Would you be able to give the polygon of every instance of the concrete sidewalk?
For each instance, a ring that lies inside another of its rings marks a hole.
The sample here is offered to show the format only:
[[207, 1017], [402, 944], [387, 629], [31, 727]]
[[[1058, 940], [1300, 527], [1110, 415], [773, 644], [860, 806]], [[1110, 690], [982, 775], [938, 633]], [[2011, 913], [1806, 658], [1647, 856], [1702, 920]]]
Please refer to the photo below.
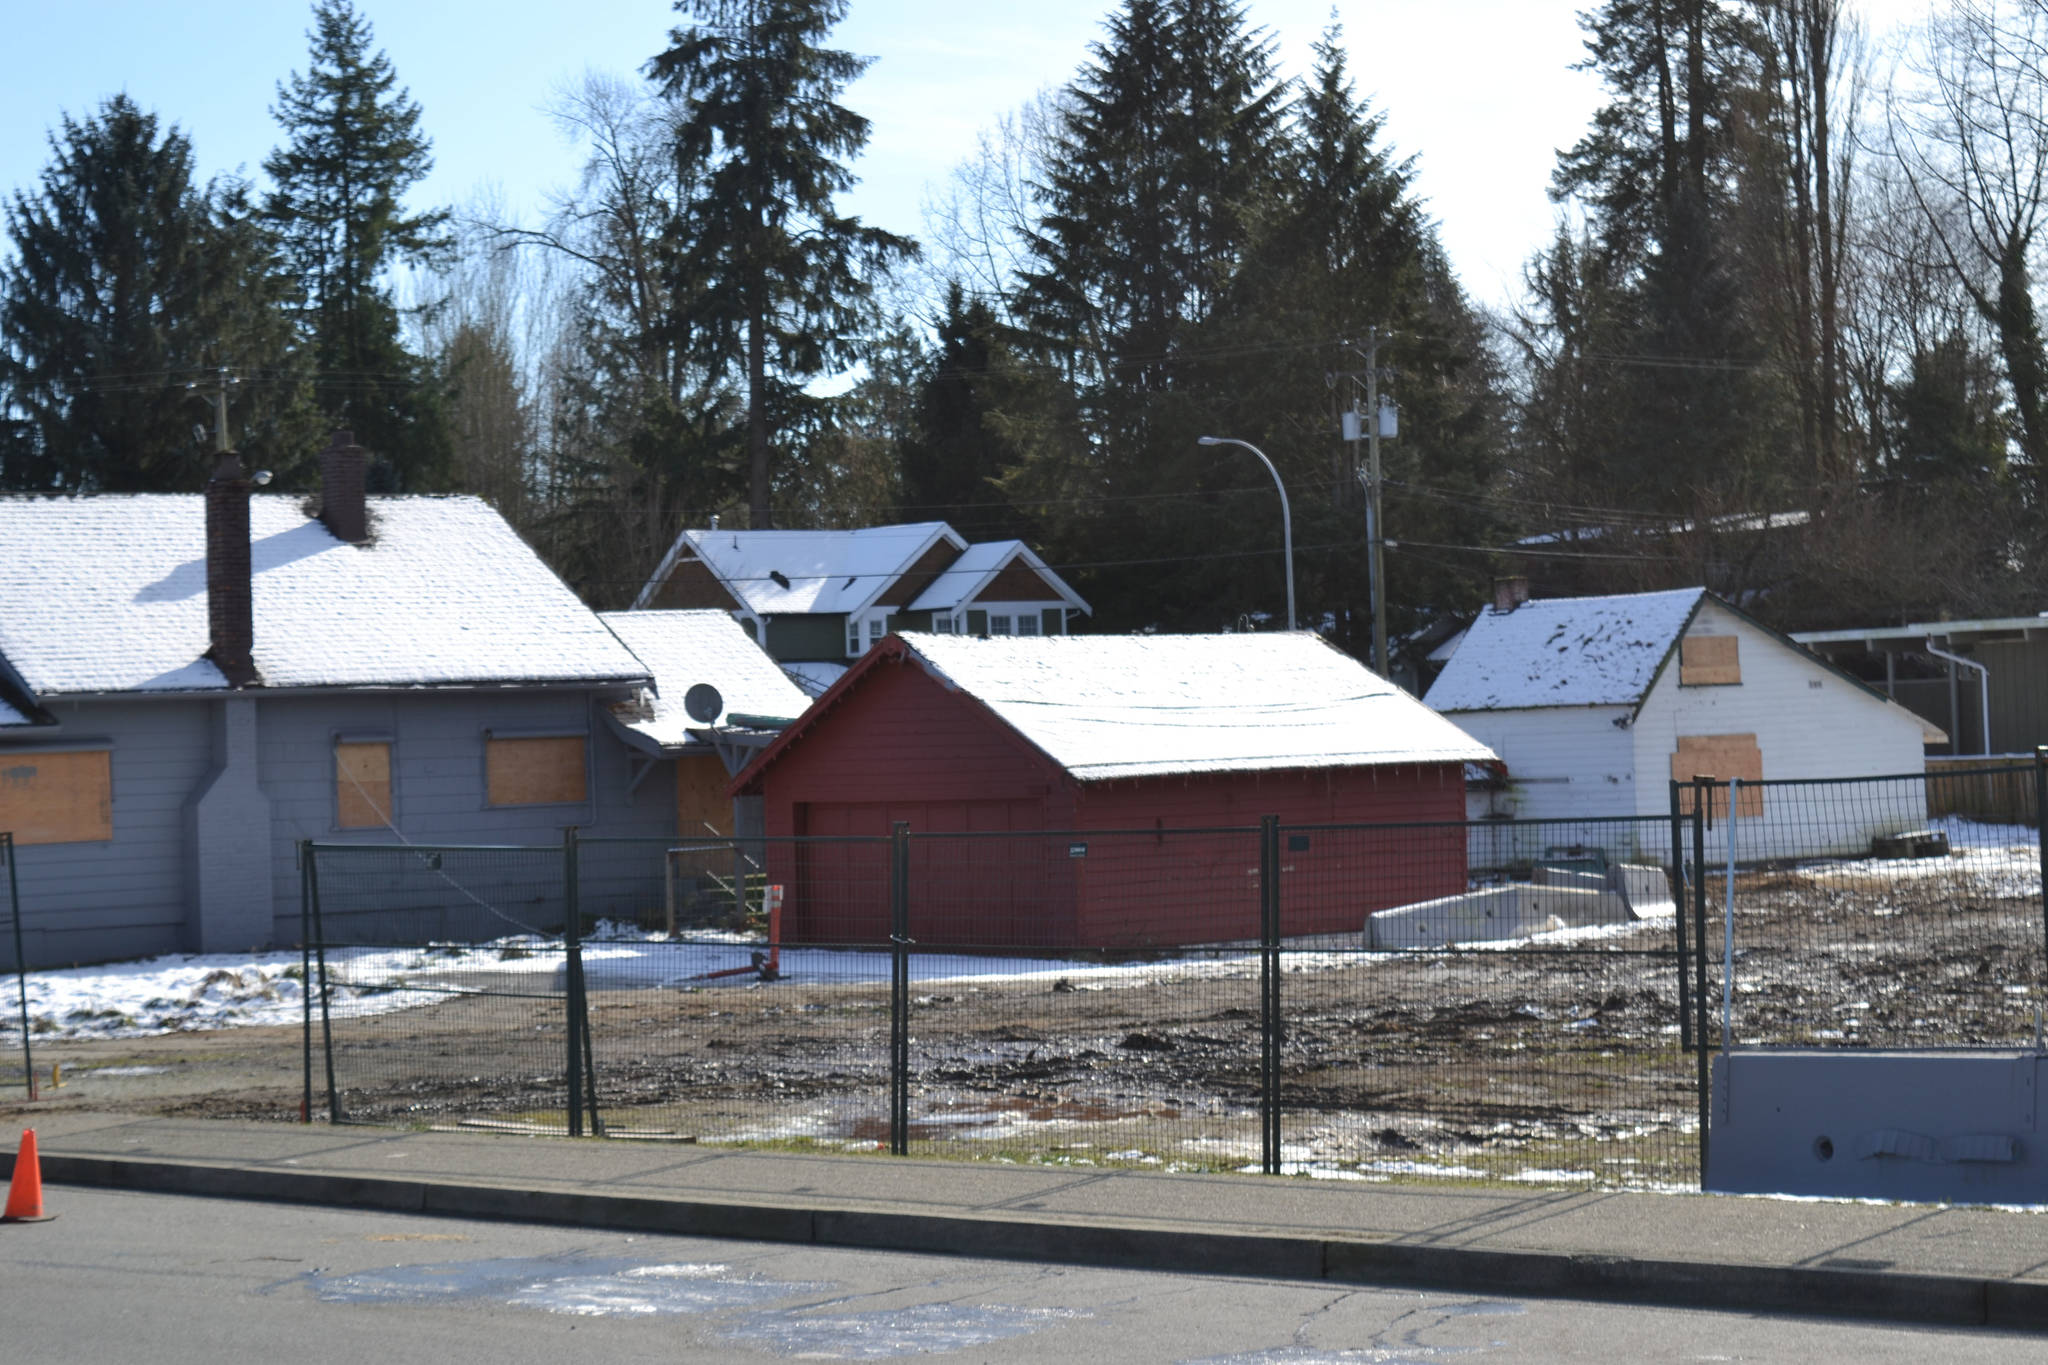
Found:
[[[1492, 1294], [1553, 1295], [1751, 1310], [1812, 1311], [1931, 1322], [2048, 1330], [2048, 1214], [2006, 1210], [1702, 1196], [1359, 1183], [1038, 1167], [454, 1132], [137, 1118], [66, 1110], [36, 1120], [45, 1185], [85, 1185], [712, 1236], [1352, 1283], [1399, 1284]], [[0, 1165], [11, 1170], [18, 1131], [4, 1131]], [[45, 1207], [62, 1215], [62, 1189], [46, 1190]]]

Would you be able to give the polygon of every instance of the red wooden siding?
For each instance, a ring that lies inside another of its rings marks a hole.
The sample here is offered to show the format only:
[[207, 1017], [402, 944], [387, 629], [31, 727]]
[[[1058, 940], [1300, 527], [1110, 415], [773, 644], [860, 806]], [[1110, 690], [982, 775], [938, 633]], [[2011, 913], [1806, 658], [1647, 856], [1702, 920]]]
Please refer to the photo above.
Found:
[[[791, 941], [882, 943], [888, 938], [887, 848], [865, 844], [791, 846], [773, 841], [780, 835], [887, 836], [893, 821], [904, 820], [916, 831], [1039, 829], [1071, 822], [1071, 788], [1060, 771], [975, 702], [942, 686], [915, 663], [883, 660], [864, 674], [841, 701], [770, 766], [761, 781], [770, 879], [787, 885], [784, 932]], [[1072, 942], [1071, 896], [1048, 881], [1041, 839], [1013, 841], [918, 841], [911, 870], [912, 933], [922, 941], [1040, 943]]]
[[[1175, 828], [1255, 826], [1263, 815], [1277, 815], [1283, 825], [1456, 822], [1464, 818], [1463, 765], [1455, 763], [1158, 778], [1084, 786], [1078, 820], [1085, 829], [1161, 830], [1155, 839], [1120, 848], [1114, 874], [1100, 863], [1085, 871], [1080, 942], [1110, 946], [1251, 939], [1258, 934], [1258, 849], [1254, 835], [1172, 836]], [[1281, 867], [1283, 934], [1359, 933], [1370, 911], [1465, 891], [1467, 875], [1462, 828], [1386, 831], [1302, 830], [1283, 840]]]

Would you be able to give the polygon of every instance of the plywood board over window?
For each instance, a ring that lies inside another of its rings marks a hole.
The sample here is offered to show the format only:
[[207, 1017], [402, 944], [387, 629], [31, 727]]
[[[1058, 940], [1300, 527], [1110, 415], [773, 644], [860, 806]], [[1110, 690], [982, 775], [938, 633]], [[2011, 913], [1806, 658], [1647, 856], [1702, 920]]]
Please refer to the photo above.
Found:
[[11, 831], [18, 845], [105, 841], [113, 839], [111, 815], [111, 756], [108, 750], [0, 752], [0, 831]]
[[391, 744], [387, 741], [336, 742], [335, 750], [337, 827], [342, 828], [378, 828], [393, 824], [391, 793]]
[[[1738, 778], [1746, 785], [1739, 791], [1738, 814], [1742, 819], [1764, 814], [1764, 795], [1762, 787], [1747, 785], [1762, 781], [1761, 753], [1754, 733], [1678, 737], [1671, 763], [1672, 779], [1686, 784], [1695, 776], [1708, 776], [1724, 782]], [[1727, 815], [1727, 789], [1716, 788], [1710, 793], [1708, 817], [1721, 820]], [[1682, 810], [1689, 815], [1692, 809], [1690, 790], [1681, 792]]]
[[684, 839], [702, 839], [708, 836], [730, 837], [733, 832], [733, 804], [725, 792], [730, 777], [722, 761], [713, 754], [679, 756], [675, 764], [677, 830]]
[[1733, 635], [1713, 636], [1689, 636], [1681, 640], [1680, 685], [1686, 686], [1740, 685], [1739, 638]]
[[487, 800], [491, 806], [583, 803], [587, 796], [585, 735], [533, 737], [488, 737], [486, 746]]

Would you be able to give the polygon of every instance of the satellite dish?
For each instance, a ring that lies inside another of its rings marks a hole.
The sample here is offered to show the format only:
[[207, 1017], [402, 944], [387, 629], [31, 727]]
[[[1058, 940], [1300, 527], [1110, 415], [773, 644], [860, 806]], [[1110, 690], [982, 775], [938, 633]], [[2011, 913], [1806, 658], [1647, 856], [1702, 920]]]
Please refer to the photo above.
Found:
[[684, 695], [684, 708], [689, 718], [701, 724], [709, 725], [715, 722], [724, 709], [723, 697], [715, 687], [706, 683], [699, 683], [690, 687]]

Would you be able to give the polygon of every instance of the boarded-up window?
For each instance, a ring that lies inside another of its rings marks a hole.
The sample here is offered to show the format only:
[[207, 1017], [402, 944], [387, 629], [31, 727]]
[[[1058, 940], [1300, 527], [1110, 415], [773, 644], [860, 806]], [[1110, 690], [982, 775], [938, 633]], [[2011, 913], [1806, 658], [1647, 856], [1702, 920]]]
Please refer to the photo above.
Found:
[[733, 802], [725, 794], [730, 777], [723, 764], [715, 755], [678, 756], [675, 765], [677, 832], [685, 840], [702, 840], [708, 837], [729, 837], [733, 829]]
[[[1743, 783], [1737, 811], [1742, 818], [1762, 815], [1764, 807], [1762, 787], [1748, 785], [1762, 780], [1761, 754], [1754, 733], [1679, 737], [1670, 763], [1673, 779], [1688, 784], [1694, 776], [1709, 776], [1724, 782], [1739, 778]], [[1718, 787], [1711, 792], [1708, 810], [1709, 818], [1724, 819], [1727, 813], [1727, 789]], [[1692, 809], [1690, 789], [1681, 791], [1682, 810], [1689, 815]]]
[[110, 751], [16, 752], [0, 751], [0, 831], [11, 831], [17, 844], [28, 845], [112, 840]]
[[336, 742], [335, 753], [337, 826], [341, 828], [381, 828], [395, 823], [391, 817], [391, 744], [387, 741]]
[[1727, 685], [1741, 684], [1738, 644], [1738, 636], [1687, 636], [1681, 640], [1680, 682], [1682, 686]]
[[492, 806], [581, 803], [586, 800], [586, 741], [584, 735], [529, 738], [490, 737], [487, 742], [487, 801]]

